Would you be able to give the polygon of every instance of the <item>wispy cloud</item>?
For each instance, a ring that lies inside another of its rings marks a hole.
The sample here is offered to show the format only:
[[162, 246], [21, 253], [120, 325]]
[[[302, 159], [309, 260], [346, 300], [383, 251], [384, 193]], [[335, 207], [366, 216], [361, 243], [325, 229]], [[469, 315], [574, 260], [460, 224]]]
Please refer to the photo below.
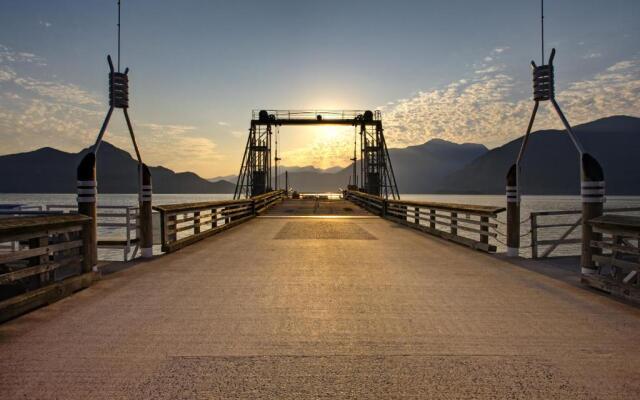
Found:
[[[161, 165], [180, 172], [187, 171], [194, 171], [204, 175], [211, 173], [213, 164], [222, 157], [212, 139], [191, 135], [196, 128], [192, 126], [150, 123], [142, 123], [135, 126], [137, 139], [144, 161], [149, 165]], [[132, 146], [130, 138], [123, 131], [117, 131], [107, 139], [115, 145], [131, 152]]]
[[[77, 151], [92, 144], [106, 112], [107, 105], [98, 100], [99, 96], [73, 84], [57, 80], [37, 78], [22, 72], [24, 64], [34, 64], [41, 67], [46, 67], [45, 60], [34, 54], [15, 51], [0, 44], [0, 135], [3, 139], [0, 143], [0, 154], [32, 150], [45, 145], [68, 151]], [[179, 124], [163, 124], [145, 121], [138, 121], [134, 118], [133, 125], [145, 162], [151, 165], [163, 165], [178, 171], [200, 171], [205, 174], [211, 173], [213, 162], [221, 158], [212, 139], [197, 135], [195, 126]], [[132, 151], [131, 141], [125, 125], [114, 116], [105, 139], [124, 149]], [[46, 70], [39, 75], [47, 76]]]
[[601, 58], [602, 56], [602, 54], [598, 52], [591, 52], [582, 56], [583, 59], [592, 59]]
[[40, 26], [44, 26], [46, 28], [50, 28], [52, 25], [52, 23], [46, 21], [40, 20], [39, 23]]
[[26, 52], [17, 52], [6, 46], [0, 44], [0, 64], [5, 63], [25, 63], [36, 64], [42, 66], [46, 66], [44, 58], [38, 56], [32, 53]]
[[[523, 134], [533, 105], [529, 96], [522, 98], [519, 88], [531, 86], [528, 82], [518, 82], [497, 65], [486, 65], [481, 69], [475, 71], [476, 76], [463, 83], [458, 81], [438, 89], [423, 91], [412, 97], [382, 109], [386, 128], [387, 141], [393, 146], [404, 146], [421, 143], [432, 138], [441, 138], [457, 142], [478, 142], [490, 145], [499, 145]], [[557, 83], [557, 100], [563, 106], [570, 121], [575, 125], [614, 114], [638, 115], [638, 106], [640, 99], [640, 60], [633, 59], [619, 62], [588, 79], [565, 84]], [[548, 111], [548, 107], [542, 107], [535, 128], [562, 128], [556, 116]]]

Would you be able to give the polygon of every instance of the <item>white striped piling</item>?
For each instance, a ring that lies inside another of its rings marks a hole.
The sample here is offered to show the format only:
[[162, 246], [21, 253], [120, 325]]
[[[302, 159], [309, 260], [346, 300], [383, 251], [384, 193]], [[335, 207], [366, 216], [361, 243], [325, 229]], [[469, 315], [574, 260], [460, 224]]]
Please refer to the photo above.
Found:
[[141, 178], [141, 185], [139, 195], [139, 214], [138, 218], [141, 254], [143, 258], [148, 258], [153, 256], [153, 234], [152, 211], [152, 179], [150, 171], [146, 164], [141, 164], [142, 169]]
[[513, 164], [509, 170], [506, 179], [507, 184], [506, 189], [507, 215], [507, 255], [510, 257], [515, 257], [519, 256], [520, 238], [520, 196], [518, 187], [517, 164]]
[[88, 152], [82, 159], [77, 168], [77, 195], [78, 213], [90, 217], [91, 221], [88, 227], [83, 230], [83, 241], [88, 250], [89, 263], [94, 271], [97, 267], [97, 191], [96, 168], [96, 156], [94, 152]]
[[589, 222], [592, 219], [602, 215], [605, 198], [605, 185], [604, 174], [601, 166], [597, 160], [588, 153], [584, 153], [581, 158], [581, 188], [582, 210], [582, 241], [581, 264], [581, 270], [583, 274], [593, 274], [597, 272], [596, 266], [593, 261], [593, 254], [601, 253], [601, 249], [594, 249], [591, 245], [591, 240], [600, 241], [602, 237], [602, 234], [594, 232]]

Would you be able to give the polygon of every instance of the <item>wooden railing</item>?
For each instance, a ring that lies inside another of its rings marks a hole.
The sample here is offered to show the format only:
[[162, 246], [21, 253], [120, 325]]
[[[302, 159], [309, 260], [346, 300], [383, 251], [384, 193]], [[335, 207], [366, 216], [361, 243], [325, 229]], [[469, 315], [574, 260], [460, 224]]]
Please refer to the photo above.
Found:
[[505, 207], [456, 204], [394, 200], [387, 200], [383, 198], [355, 191], [346, 191], [344, 194], [345, 198], [359, 205], [373, 213], [411, 227], [475, 249], [490, 252], [496, 251], [496, 246], [490, 243], [490, 238], [496, 238], [496, 233], [490, 230], [497, 228], [497, 224], [491, 222], [491, 218], [496, 218], [499, 213], [505, 211]]
[[172, 252], [246, 221], [263, 212], [284, 198], [285, 194], [283, 190], [271, 192], [245, 200], [234, 200], [177, 204], [153, 206], [161, 215], [161, 229], [162, 251], [167, 252]]
[[640, 305], [640, 217], [617, 215], [604, 215], [589, 221], [593, 231], [602, 235], [601, 239], [591, 241], [589, 254], [591, 258], [591, 263], [597, 267], [597, 274], [582, 274], [582, 282], [596, 288], [627, 299]]
[[[582, 240], [580, 236], [582, 221], [582, 210], [554, 210], [550, 211], [533, 212], [530, 214], [531, 234], [531, 250], [533, 259], [549, 257], [556, 249], [570, 245], [576, 246], [574, 255], [578, 255], [581, 253], [577, 245], [581, 244]], [[604, 210], [605, 214], [636, 212], [640, 212], [640, 207], [625, 207], [623, 208], [609, 208]], [[574, 220], [570, 220], [571, 216], [579, 216]], [[545, 246], [544, 251], [540, 252], [542, 246]]]
[[89, 285], [93, 281], [94, 275], [90, 261], [93, 250], [88, 239], [90, 218], [79, 215], [44, 215], [0, 218], [0, 243], [12, 243], [12, 251], [0, 251], [0, 322], [14, 317], [32, 309], [55, 301]]
[[[121, 249], [123, 253], [123, 261], [127, 261], [131, 258], [135, 258], [139, 248], [139, 206], [123, 206], [97, 205], [97, 224], [98, 232], [97, 247], [101, 249]], [[55, 211], [67, 213], [77, 213], [78, 208], [76, 204], [69, 205], [61, 204], [47, 204], [45, 207], [47, 211]]]

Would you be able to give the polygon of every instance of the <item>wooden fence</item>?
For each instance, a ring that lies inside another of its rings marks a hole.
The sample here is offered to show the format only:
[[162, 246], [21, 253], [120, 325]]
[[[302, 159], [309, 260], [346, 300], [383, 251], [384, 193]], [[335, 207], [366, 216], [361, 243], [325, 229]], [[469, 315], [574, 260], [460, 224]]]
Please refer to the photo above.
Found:
[[[551, 211], [532, 212], [530, 215], [531, 231], [531, 250], [533, 259], [544, 258], [548, 257], [556, 250], [560, 247], [565, 247], [569, 245], [576, 246], [575, 256], [581, 253], [577, 248], [582, 242], [580, 235], [582, 222], [582, 210], [556, 210]], [[640, 212], [640, 207], [625, 207], [621, 208], [609, 208], [604, 210], [604, 214], [609, 214], [627, 212]], [[579, 216], [574, 220], [570, 220], [570, 216]], [[542, 246], [545, 249], [540, 253]]]
[[[123, 206], [97, 205], [97, 224], [98, 232], [97, 247], [101, 249], [121, 249], [123, 253], [123, 261], [127, 261], [136, 257], [139, 249], [139, 206]], [[45, 207], [47, 211], [58, 211], [66, 213], [77, 213], [78, 208], [77, 204], [70, 205], [58, 204], [47, 204]]]
[[383, 198], [355, 191], [346, 191], [344, 194], [345, 198], [359, 205], [373, 213], [402, 224], [446, 239], [475, 249], [490, 252], [496, 251], [496, 246], [490, 243], [490, 238], [496, 238], [496, 233], [491, 231], [497, 229], [497, 225], [490, 220], [495, 219], [499, 213], [505, 211], [505, 207], [456, 204], [394, 200], [387, 200]]
[[55, 301], [87, 286], [93, 281], [94, 275], [89, 259], [94, 250], [88, 241], [90, 218], [79, 215], [43, 215], [37, 216], [8, 217], [0, 219], [0, 243], [12, 243], [11, 250], [0, 251], [0, 323], [30, 310]]
[[162, 252], [172, 252], [246, 221], [262, 213], [285, 197], [285, 191], [281, 190], [271, 192], [245, 200], [236, 200], [190, 203], [153, 206], [161, 215], [161, 230]]
[[604, 215], [588, 221], [594, 231], [602, 235], [602, 239], [590, 242], [592, 262], [597, 268], [597, 274], [583, 274], [581, 280], [588, 285], [634, 302], [640, 305], [640, 217], [616, 215]]

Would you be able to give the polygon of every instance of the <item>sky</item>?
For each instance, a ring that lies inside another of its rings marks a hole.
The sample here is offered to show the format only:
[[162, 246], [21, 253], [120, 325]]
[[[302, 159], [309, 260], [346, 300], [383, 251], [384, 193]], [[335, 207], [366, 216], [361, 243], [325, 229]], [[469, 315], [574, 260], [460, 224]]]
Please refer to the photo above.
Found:
[[[193, 171], [206, 178], [238, 173], [253, 109], [381, 109], [388, 146], [405, 148], [434, 138], [499, 146], [524, 134], [532, 105], [530, 60], [540, 63], [539, 0], [296, 1], [122, 0], [122, 66], [130, 67], [130, 113], [143, 158], [148, 165], [162, 165], [177, 171]], [[116, 55], [116, 0], [0, 0], [0, 154], [23, 152], [46, 146], [74, 152], [93, 144], [107, 109], [107, 54]], [[571, 123], [576, 124], [611, 115], [640, 115], [640, 0], [548, 0], [545, 5], [546, 47], [556, 47], [556, 96]], [[279, 132], [282, 165], [348, 166], [354, 135], [352, 128], [284, 128]], [[131, 152], [132, 148], [121, 111], [116, 110], [105, 139]], [[545, 104], [535, 129], [562, 127]]]

